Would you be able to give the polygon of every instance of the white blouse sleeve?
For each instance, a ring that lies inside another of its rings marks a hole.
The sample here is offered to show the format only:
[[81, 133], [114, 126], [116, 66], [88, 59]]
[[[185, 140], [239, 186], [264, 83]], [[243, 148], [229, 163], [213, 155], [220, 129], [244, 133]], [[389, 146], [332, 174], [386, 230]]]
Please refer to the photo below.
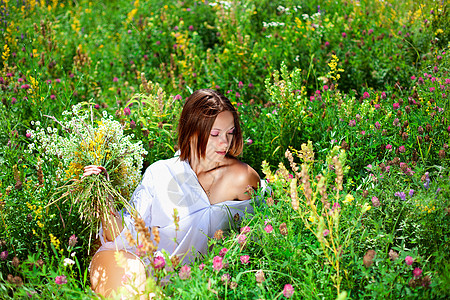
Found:
[[[150, 168], [148, 168], [145, 173], [141, 182], [133, 193], [130, 203], [136, 210], [138, 214], [144, 221], [147, 227], [149, 227], [151, 223], [152, 215], [151, 215], [153, 199], [154, 199], [152, 174]], [[100, 240], [102, 245], [99, 251], [106, 250], [126, 250], [134, 253], [136, 251], [136, 247], [131, 246], [127, 241], [125, 233], [129, 231], [132, 237], [137, 241], [137, 233], [134, 224], [134, 220], [129, 212], [125, 208], [120, 212], [122, 216], [124, 229], [122, 231], [113, 241], [107, 241], [104, 236], [103, 228], [101, 227], [99, 232]]]

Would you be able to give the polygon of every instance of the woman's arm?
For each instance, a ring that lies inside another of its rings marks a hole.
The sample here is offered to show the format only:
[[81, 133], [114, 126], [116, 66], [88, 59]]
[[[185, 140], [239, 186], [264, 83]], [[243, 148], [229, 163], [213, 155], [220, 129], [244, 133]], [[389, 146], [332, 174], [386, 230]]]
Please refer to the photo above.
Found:
[[[121, 215], [111, 205], [109, 208], [109, 214], [101, 217], [101, 221], [104, 235], [104, 238], [108, 241], [112, 241], [122, 232], [123, 228], [123, 224]], [[105, 177], [109, 180], [109, 175], [104, 167], [93, 165], [84, 167], [84, 173], [82, 178], [92, 175], [96, 175], [104, 173]], [[110, 194], [110, 203], [112, 203], [112, 197]]]

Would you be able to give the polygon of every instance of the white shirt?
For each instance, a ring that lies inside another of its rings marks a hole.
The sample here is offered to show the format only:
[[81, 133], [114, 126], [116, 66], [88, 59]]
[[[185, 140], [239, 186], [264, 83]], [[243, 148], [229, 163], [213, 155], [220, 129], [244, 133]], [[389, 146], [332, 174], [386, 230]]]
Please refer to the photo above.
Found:
[[[211, 204], [196, 175], [187, 161], [182, 161], [177, 157], [165, 160], [157, 161], [147, 168], [141, 182], [132, 195], [131, 203], [150, 229], [154, 226], [159, 227], [160, 240], [158, 250], [164, 249], [172, 255], [182, 255], [187, 254], [183, 262], [187, 263], [199, 253], [206, 254], [207, 250], [208, 237], [213, 237], [215, 232], [219, 229], [226, 230], [233, 224], [233, 216], [237, 213], [243, 218], [245, 210], [249, 213], [253, 213], [252, 200], [237, 201], [227, 201], [216, 204]], [[124, 234], [126, 230], [130, 231], [136, 240], [137, 235], [134, 225], [134, 221], [128, 212], [124, 212], [124, 229], [114, 241], [108, 242], [104, 240], [102, 227], [100, 231], [100, 238], [102, 245], [98, 251], [120, 249], [135, 253], [137, 249], [128, 244]], [[175, 207], [178, 211], [179, 221], [179, 231], [176, 233], [173, 217]]]

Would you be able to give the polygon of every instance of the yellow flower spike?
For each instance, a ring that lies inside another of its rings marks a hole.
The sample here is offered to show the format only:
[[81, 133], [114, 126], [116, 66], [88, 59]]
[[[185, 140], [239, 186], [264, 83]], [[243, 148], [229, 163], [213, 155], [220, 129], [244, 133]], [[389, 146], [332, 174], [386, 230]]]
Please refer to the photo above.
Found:
[[316, 223], [316, 221], [317, 221], [315, 217], [311, 215], [311, 216], [308, 217], [308, 221], [312, 223]]
[[55, 249], [59, 250], [60, 245], [60, 241], [51, 233], [49, 233], [50, 239], [51, 239], [51, 243], [54, 245]]
[[362, 213], [364, 213], [370, 210], [371, 208], [371, 206], [367, 203], [365, 203], [362, 208]]
[[5, 61], [2, 63], [6, 64], [6, 60], [9, 58], [10, 54], [10, 50], [7, 44], [5, 44], [4, 47], [4, 52], [2, 54], [2, 59]]
[[349, 194], [348, 193], [343, 201], [343, 203], [351, 203], [354, 199], [353, 195]]

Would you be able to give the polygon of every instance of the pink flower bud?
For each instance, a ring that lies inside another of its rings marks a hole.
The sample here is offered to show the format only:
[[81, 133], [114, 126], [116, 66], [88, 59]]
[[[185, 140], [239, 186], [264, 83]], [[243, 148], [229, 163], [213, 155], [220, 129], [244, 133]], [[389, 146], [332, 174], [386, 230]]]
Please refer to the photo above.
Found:
[[407, 265], [412, 265], [414, 261], [414, 259], [410, 256], [406, 256], [405, 261]]
[[284, 287], [283, 291], [283, 295], [287, 298], [288, 298], [292, 297], [294, 293], [294, 289], [292, 285], [290, 284], [286, 284]]

